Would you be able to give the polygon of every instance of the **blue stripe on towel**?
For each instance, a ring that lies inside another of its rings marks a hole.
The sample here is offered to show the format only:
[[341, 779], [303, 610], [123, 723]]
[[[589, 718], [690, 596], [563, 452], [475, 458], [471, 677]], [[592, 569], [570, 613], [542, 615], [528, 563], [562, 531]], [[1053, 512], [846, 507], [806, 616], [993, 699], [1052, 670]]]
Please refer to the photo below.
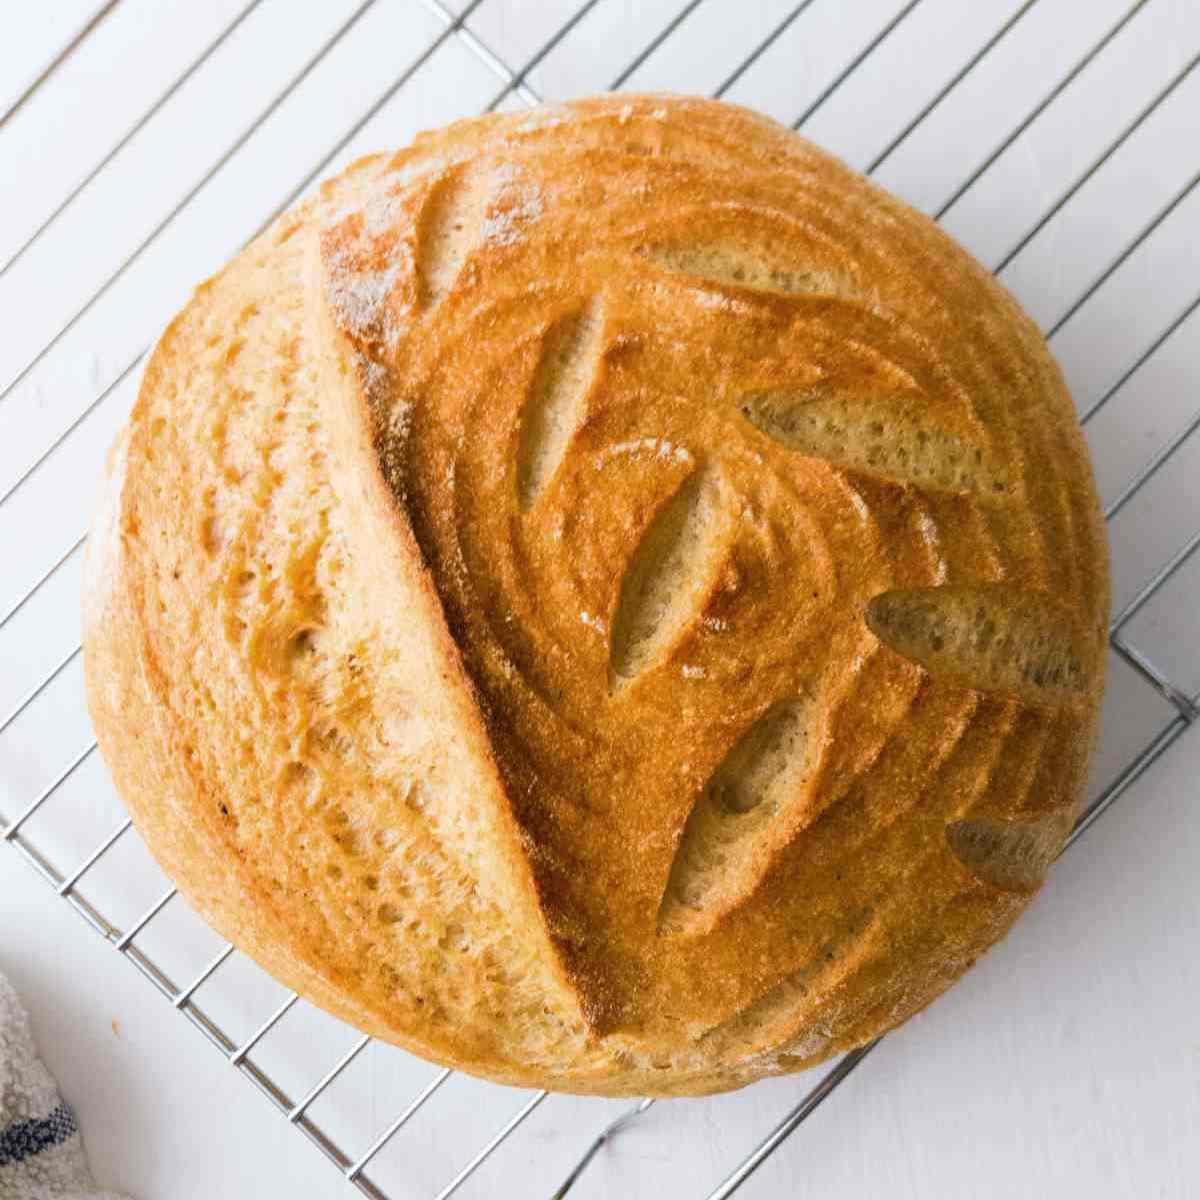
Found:
[[25, 1160], [53, 1146], [60, 1144], [77, 1132], [78, 1127], [73, 1112], [64, 1104], [59, 1104], [49, 1115], [39, 1119], [16, 1121], [0, 1131], [0, 1167]]

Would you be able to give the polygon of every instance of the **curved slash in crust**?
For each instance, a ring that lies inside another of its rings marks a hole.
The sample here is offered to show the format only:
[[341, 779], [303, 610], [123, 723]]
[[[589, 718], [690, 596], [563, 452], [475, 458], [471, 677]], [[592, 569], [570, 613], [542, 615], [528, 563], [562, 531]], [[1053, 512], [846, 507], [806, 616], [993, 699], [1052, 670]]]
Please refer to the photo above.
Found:
[[979, 690], [1012, 694], [1040, 706], [1054, 707], [1087, 692], [1093, 655], [1088, 653], [1068, 614], [1047, 596], [1001, 583], [893, 590], [876, 596], [867, 604], [865, 617], [868, 627], [887, 647], [925, 667], [932, 675], [954, 679]]
[[452, 288], [468, 255], [480, 239], [480, 231], [495, 188], [495, 182], [489, 174], [460, 168], [443, 176], [434, 186], [419, 218], [417, 263], [420, 281], [421, 302], [426, 308], [436, 307]]
[[780, 295], [840, 294], [843, 290], [832, 278], [800, 267], [793, 268], [774, 264], [755, 251], [742, 247], [717, 244], [689, 246], [659, 246], [646, 248], [642, 253], [648, 260], [677, 273], [689, 275], [724, 285]]
[[891, 482], [942, 492], [994, 497], [1007, 493], [1009, 484], [988, 450], [970, 443], [930, 421], [917, 400], [909, 397], [883, 399], [824, 397], [794, 393], [755, 393], [742, 397], [740, 411], [754, 427], [786, 447]]
[[811, 704], [802, 698], [777, 701], [738, 739], [714, 774], [689, 815], [678, 845], [659, 913], [659, 933], [671, 935], [703, 928], [750, 886], [769, 837], [803, 808], [815, 755]]
[[945, 833], [949, 848], [968, 870], [978, 878], [1004, 891], [1031, 892], [1040, 886], [1050, 865], [1060, 851], [1070, 823], [1070, 813], [1056, 813], [1035, 821], [1004, 821], [983, 817], [964, 818], [947, 825]]
[[603, 317], [599, 302], [592, 301], [580, 311], [558, 321], [547, 333], [521, 420], [516, 473], [518, 501], [522, 511], [529, 511], [557, 470], [571, 438], [584, 416], [586, 398], [595, 380], [602, 350]]
[[723, 485], [716, 469], [703, 467], [690, 475], [653, 518], [633, 555], [624, 576], [613, 622], [610, 655], [610, 689], [618, 691], [655, 663], [670, 649], [695, 617], [724, 560], [733, 531], [731, 520], [722, 502]]

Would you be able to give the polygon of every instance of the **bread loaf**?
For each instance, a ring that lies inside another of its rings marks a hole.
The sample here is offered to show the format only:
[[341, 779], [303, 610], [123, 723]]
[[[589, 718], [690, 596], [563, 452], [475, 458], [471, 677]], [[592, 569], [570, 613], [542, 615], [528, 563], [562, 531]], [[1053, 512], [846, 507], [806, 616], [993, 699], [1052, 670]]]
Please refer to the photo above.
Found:
[[807, 1066], [890, 1028], [932, 1000], [1004, 933], [1038, 888], [1075, 815], [1101, 693], [1108, 602], [1105, 540], [1085, 449], [1063, 381], [1037, 330], [1002, 288], [931, 222], [775, 122], [716, 102], [651, 95], [602, 97], [529, 112], [468, 120], [356, 163], [270, 227], [192, 297], [153, 351], [88, 546], [84, 649], [92, 718], [115, 781], [148, 845], [197, 911], [287, 985], [360, 1028], [440, 1062], [509, 1083], [603, 1094], [701, 1094]]

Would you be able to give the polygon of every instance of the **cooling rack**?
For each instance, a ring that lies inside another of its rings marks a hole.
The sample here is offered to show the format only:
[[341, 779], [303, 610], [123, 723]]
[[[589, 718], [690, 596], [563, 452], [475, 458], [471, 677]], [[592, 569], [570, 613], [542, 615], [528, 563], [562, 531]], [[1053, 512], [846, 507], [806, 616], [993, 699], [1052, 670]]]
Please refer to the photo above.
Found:
[[[522, 1176], [522, 1192], [565, 1197], [608, 1140], [651, 1106], [578, 1101], [464, 1081], [342, 1027], [274, 983], [194, 919], [153, 865], [113, 799], [82, 710], [76, 607], [83, 532], [104, 448], [129, 407], [143, 355], [186, 282], [211, 270], [325, 175], [366, 149], [399, 144], [417, 129], [481, 110], [506, 110], [602, 87], [700, 91], [754, 105], [810, 134], [941, 221], [1019, 294], [1064, 364], [1091, 445], [1113, 544], [1115, 604], [1104, 728], [1086, 804], [1069, 847], [1195, 724], [1200, 700], [1200, 536], [1200, 368], [1196, 354], [1200, 317], [1200, 12], [1169, 0], [1026, 1], [872, 0], [860, 4], [646, 0], [563, 2], [388, 0], [297, 6], [275, 0], [173, 7], [168, 29], [148, 3], [45, 5], [0, 50], [0, 178], [23, 180], [4, 192], [0, 293], [8, 339], [0, 349], [0, 707], [0, 836], [365, 1196], [453, 1196], [514, 1145], [534, 1112], [563, 1106], [581, 1155], [565, 1179]], [[696, 1195], [731, 1197], [872, 1052], [875, 1042], [794, 1083], [807, 1093]], [[382, 1121], [339, 1085], [373, 1054], [386, 1062], [397, 1100]], [[395, 1183], [387, 1158], [406, 1136], [439, 1141], [441, 1177]], [[470, 1085], [450, 1132], [430, 1114], [439, 1091]], [[137, 85], [110, 92], [112, 71], [131, 71]]]

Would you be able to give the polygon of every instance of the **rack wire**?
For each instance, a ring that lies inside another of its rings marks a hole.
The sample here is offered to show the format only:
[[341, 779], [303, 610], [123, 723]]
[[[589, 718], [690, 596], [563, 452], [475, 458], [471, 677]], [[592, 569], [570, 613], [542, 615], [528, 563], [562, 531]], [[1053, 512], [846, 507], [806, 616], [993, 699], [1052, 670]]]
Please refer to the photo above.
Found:
[[[169, 887], [131, 921], [118, 921], [80, 891], [94, 871], [122, 842], [137, 837], [126, 818], [72, 866], [62, 868], [32, 831], [97, 750], [90, 738], [14, 814], [0, 817], [0, 836], [106, 941], [132, 964], [224, 1057], [364, 1195], [385, 1200], [389, 1194], [369, 1171], [379, 1155], [453, 1076], [450, 1070], [438, 1071], [356, 1154], [312, 1115], [313, 1108], [372, 1041], [362, 1036], [305, 1087], [284, 1087], [256, 1055], [298, 1001], [291, 992], [245, 1036], [236, 1036], [203, 1006], [205, 988], [239, 956], [228, 943], [181, 983], [142, 943], [177, 894]], [[613, 0], [591, 0], [562, 8], [553, 30], [515, 67], [473, 27], [490, 0], [470, 0], [455, 11], [440, 0], [397, 0], [430, 17], [434, 30], [408, 64], [362, 109], [287, 193], [271, 203], [258, 232], [313, 185], [450, 42], [465, 48], [496, 82], [484, 112], [541, 101], [530, 77]], [[1067, 844], [1071, 847], [1198, 720], [1200, 696], [1162, 667], [1131, 633], [1139, 617], [1188, 566], [1200, 545], [1198, 528], [1130, 589], [1110, 626], [1111, 651], [1165, 707], [1166, 716], [1088, 802]], [[0, 409], [24, 397], [23, 384], [46, 363], [222, 171], [381, 0], [364, 0], [305, 54], [295, 70], [234, 138], [48, 337], [28, 347], [17, 370], [0, 381]], [[90, 187], [253, 18], [266, 0], [249, 0], [96, 158], [0, 264], [0, 282], [41, 246]], [[1121, 47], [1153, 0], [1139, 0], [1126, 8], [1066, 67], [1045, 80], [1036, 99], [931, 211], [945, 221], [1029, 130], [1034, 129], [1094, 65]], [[1063, 212], [1192, 79], [1200, 59], [1198, 48], [1133, 113], [991, 265], [1002, 278]], [[875, 176], [1039, 8], [1069, 0], [1028, 0], [1012, 8], [865, 164]], [[1200, 185], [1200, 164], [1044, 328], [1052, 343], [1083, 310], [1104, 298], [1115, 279], [1165, 229], [1175, 229]], [[710, 1191], [709, 1200], [732, 1196], [870, 1054], [878, 1040], [842, 1057]], [[82, 409], [4, 478], [0, 514], [42, 473], [48, 471], [93, 415], [111, 403], [145, 356], [145, 347], [102, 381]], [[803, 130], [921, 9], [935, 0], [911, 0], [891, 11], [807, 103], [792, 126]], [[1092, 427], [1117, 397], [1192, 320], [1200, 306], [1199, 291], [1121, 368], [1111, 383], [1082, 398], [1082, 422]], [[727, 68], [712, 94], [754, 101], [745, 84], [758, 66], [826, 0], [802, 0], [789, 8], [736, 64]], [[85, 536], [82, 532], [32, 563], [0, 619], [0, 633], [36, 604], [67, 565], [77, 561]], [[639, 47], [609, 81], [615, 91], [660, 59], [695, 16], [717, 0], [688, 0], [655, 29], [639, 30]], [[1193, 441], [1200, 430], [1200, 410], [1159, 446], [1108, 503], [1105, 516], [1114, 522]], [[89, 14], [0, 118], [0, 130], [39, 94], [119, 4], [113, 0]], [[550, 1096], [536, 1091], [462, 1162], [437, 1193], [437, 1200], [453, 1196]], [[0, 719], [0, 738], [74, 665], [81, 651], [77, 642]], [[598, 1134], [553, 1196], [564, 1197], [603, 1145], [650, 1107], [648, 1099], [630, 1107]], [[499, 1112], [510, 1093], [495, 1088]], [[1200, 159], [1200, 142], [1184, 148]], [[163, 316], [147, 312], [147, 325]]]

